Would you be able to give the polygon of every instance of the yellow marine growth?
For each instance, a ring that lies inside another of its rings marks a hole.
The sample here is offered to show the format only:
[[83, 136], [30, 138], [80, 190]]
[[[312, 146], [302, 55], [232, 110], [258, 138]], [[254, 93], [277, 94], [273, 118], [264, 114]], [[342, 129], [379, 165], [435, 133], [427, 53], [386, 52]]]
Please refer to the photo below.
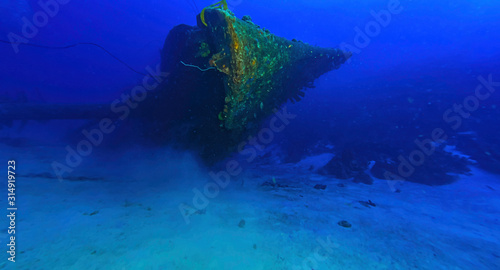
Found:
[[[222, 121], [223, 126], [228, 129], [241, 129], [251, 120], [255, 119], [271, 110], [273, 102], [270, 98], [274, 92], [281, 84], [283, 69], [289, 66], [290, 55], [291, 51], [287, 40], [278, 38], [266, 30], [259, 28], [253, 24], [236, 18], [229, 10], [217, 9], [217, 16], [212, 15], [209, 19], [207, 10], [207, 20], [211, 20], [211, 32], [215, 36], [217, 53], [213, 54], [208, 64], [226, 75], [225, 80], [226, 93], [224, 109], [218, 118]], [[217, 18], [217, 22], [212, 18]]]
[[208, 26], [206, 22], [205, 23], [205, 18], [204, 13], [205, 15], [205, 10], [208, 8], [222, 8], [220, 9], [228, 10], [228, 6], [226, 0], [222, 0], [218, 2], [209, 6], [204, 8], [201, 12], [200, 16], [202, 23], [206, 26]]
[[228, 130], [241, 132], [255, 125], [270, 114], [288, 99], [300, 100], [304, 95], [301, 91], [304, 87], [312, 87], [313, 80], [326, 72], [339, 67], [351, 55], [336, 49], [315, 47], [300, 42], [292, 41], [273, 35], [270, 31], [257, 26], [247, 17], [243, 20], [238, 18], [229, 10], [225, 9], [225, 0], [211, 6], [204, 11], [201, 20], [207, 27], [204, 31], [209, 35], [212, 42], [211, 55], [208, 64], [222, 73], [225, 95], [222, 100], [222, 106], [218, 107], [217, 116], [221, 126]]

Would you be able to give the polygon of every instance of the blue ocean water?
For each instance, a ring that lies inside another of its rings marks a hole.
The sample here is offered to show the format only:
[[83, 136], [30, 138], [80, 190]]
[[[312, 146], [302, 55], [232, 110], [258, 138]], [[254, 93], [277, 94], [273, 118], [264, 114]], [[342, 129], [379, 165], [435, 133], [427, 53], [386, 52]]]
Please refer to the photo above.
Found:
[[[215, 63], [220, 42], [213, 34], [218, 28], [204, 25], [196, 16], [215, 1], [187, 0], [155, 1], [122, 1], [33, 0], [0, 2], [0, 49], [2, 53], [0, 101], [0, 154], [7, 173], [1, 185], [0, 205], [5, 208], [0, 235], [1, 254], [0, 269], [500, 269], [500, 183], [499, 105], [500, 74], [500, 3], [493, 1], [366, 0], [361, 2], [343, 1], [270, 1], [227, 0], [219, 9], [240, 19], [249, 14], [244, 26], [259, 32], [273, 44], [283, 36], [288, 47], [276, 51], [248, 46], [246, 56], [257, 50], [264, 57], [252, 59], [244, 67], [265, 66], [276, 75], [272, 78], [281, 89], [253, 89], [237, 102], [227, 97], [227, 72]], [[353, 55], [337, 69], [321, 71], [314, 81], [300, 81], [320, 64], [317, 56], [294, 62], [272, 62], [292, 48], [337, 48]], [[242, 131], [223, 125], [229, 115], [223, 104], [239, 104], [267, 90], [278, 100], [270, 108], [266, 99], [246, 109]], [[286, 95], [294, 88], [300, 88], [299, 95]], [[263, 39], [251, 37], [260, 47]]]

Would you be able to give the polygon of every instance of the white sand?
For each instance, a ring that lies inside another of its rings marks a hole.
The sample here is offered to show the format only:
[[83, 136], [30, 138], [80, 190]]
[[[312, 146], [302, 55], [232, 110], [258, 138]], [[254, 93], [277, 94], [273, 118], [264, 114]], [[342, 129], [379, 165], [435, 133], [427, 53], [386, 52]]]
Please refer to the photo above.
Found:
[[[392, 193], [385, 181], [378, 180], [372, 185], [355, 184], [345, 180], [332, 179], [305, 172], [295, 165], [254, 166], [245, 169], [243, 173], [216, 197], [211, 200], [205, 212], [191, 215], [187, 226], [178, 208], [180, 203], [192, 205], [193, 188], [202, 189], [210, 179], [207, 172], [200, 168], [188, 157], [166, 151], [162, 153], [136, 150], [118, 159], [99, 158], [99, 152], [92, 155], [71, 175], [105, 178], [99, 181], [65, 181], [36, 177], [18, 177], [17, 198], [18, 205], [17, 262], [13, 264], [4, 259], [0, 264], [0, 269], [271, 269], [482, 269], [500, 269], [500, 178], [475, 169], [472, 176], [462, 176], [460, 181], [448, 186], [432, 187], [405, 182], [400, 187], [401, 193]], [[18, 174], [50, 172], [50, 162], [64, 154], [61, 149], [32, 148], [31, 153], [26, 149], [2, 149], [2, 153], [17, 157]], [[280, 184], [288, 187], [261, 187], [262, 182], [271, 181], [272, 177]], [[1, 234], [1, 246], [6, 250], [6, 230], [4, 225]], [[352, 228], [344, 228], [337, 224], [341, 219], [352, 223]], [[327, 190], [317, 190], [312, 187], [318, 183], [327, 184]], [[368, 208], [358, 202], [370, 200], [377, 206]], [[6, 207], [5, 196], [1, 196], [1, 205]], [[242, 229], [238, 225], [243, 218], [246, 224]], [[343, 183], [346, 187], [338, 187], [337, 183]]]

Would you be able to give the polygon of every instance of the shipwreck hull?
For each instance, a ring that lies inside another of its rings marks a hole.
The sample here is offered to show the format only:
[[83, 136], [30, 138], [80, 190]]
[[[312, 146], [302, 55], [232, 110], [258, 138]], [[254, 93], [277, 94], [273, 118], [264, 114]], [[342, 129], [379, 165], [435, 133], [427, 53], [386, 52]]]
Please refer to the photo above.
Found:
[[159, 140], [166, 138], [172, 139], [183, 147], [199, 152], [204, 160], [217, 161], [236, 149], [239, 143], [257, 131], [263, 121], [289, 100], [298, 101], [304, 96], [304, 89], [313, 87], [314, 80], [325, 73], [338, 68], [352, 55], [337, 48], [320, 48], [296, 41], [291, 41], [272, 34], [256, 25], [247, 18], [243, 20], [236, 18], [230, 11], [217, 8], [207, 8], [202, 19], [198, 15], [198, 26], [179, 25], [170, 32], [165, 42], [162, 52], [162, 70], [169, 73], [169, 79], [159, 94], [159, 102], [151, 104], [150, 108], [156, 108], [159, 114], [168, 114], [169, 121], [158, 122], [162, 127], [153, 129], [164, 133], [153, 135]]
[[[203, 10], [197, 19], [197, 26], [179, 25], [173, 28], [167, 36], [161, 54], [161, 71], [168, 73], [168, 77], [129, 115], [134, 125], [133, 132], [129, 137], [135, 143], [142, 139], [146, 142], [157, 144], [172, 143], [182, 149], [188, 149], [199, 154], [204, 161], [210, 164], [218, 161], [237, 149], [241, 142], [257, 132], [263, 121], [289, 100], [299, 101], [305, 94], [303, 89], [313, 87], [314, 80], [323, 74], [340, 67], [352, 54], [334, 48], [322, 48], [295, 41], [291, 41], [274, 35], [255, 24], [246, 16], [244, 20], [238, 19], [223, 5], [216, 8], [212, 6]], [[108, 118], [118, 121], [118, 115], [109, 110], [109, 106], [102, 105], [28, 104], [0, 104], [0, 128], [4, 125], [9, 126], [13, 120], [88, 119], [97, 119]]]

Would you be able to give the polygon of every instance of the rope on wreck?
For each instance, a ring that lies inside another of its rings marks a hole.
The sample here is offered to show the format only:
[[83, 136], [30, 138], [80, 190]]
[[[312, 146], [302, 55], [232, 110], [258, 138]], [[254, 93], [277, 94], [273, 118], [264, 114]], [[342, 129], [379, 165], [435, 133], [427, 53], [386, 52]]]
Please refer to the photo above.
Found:
[[183, 61], [180, 61], [184, 66], [196, 68], [203, 72], [210, 70], [215, 70], [215, 68], [213, 67], [209, 67], [205, 69], [203, 69], [198, 66], [184, 63]]

